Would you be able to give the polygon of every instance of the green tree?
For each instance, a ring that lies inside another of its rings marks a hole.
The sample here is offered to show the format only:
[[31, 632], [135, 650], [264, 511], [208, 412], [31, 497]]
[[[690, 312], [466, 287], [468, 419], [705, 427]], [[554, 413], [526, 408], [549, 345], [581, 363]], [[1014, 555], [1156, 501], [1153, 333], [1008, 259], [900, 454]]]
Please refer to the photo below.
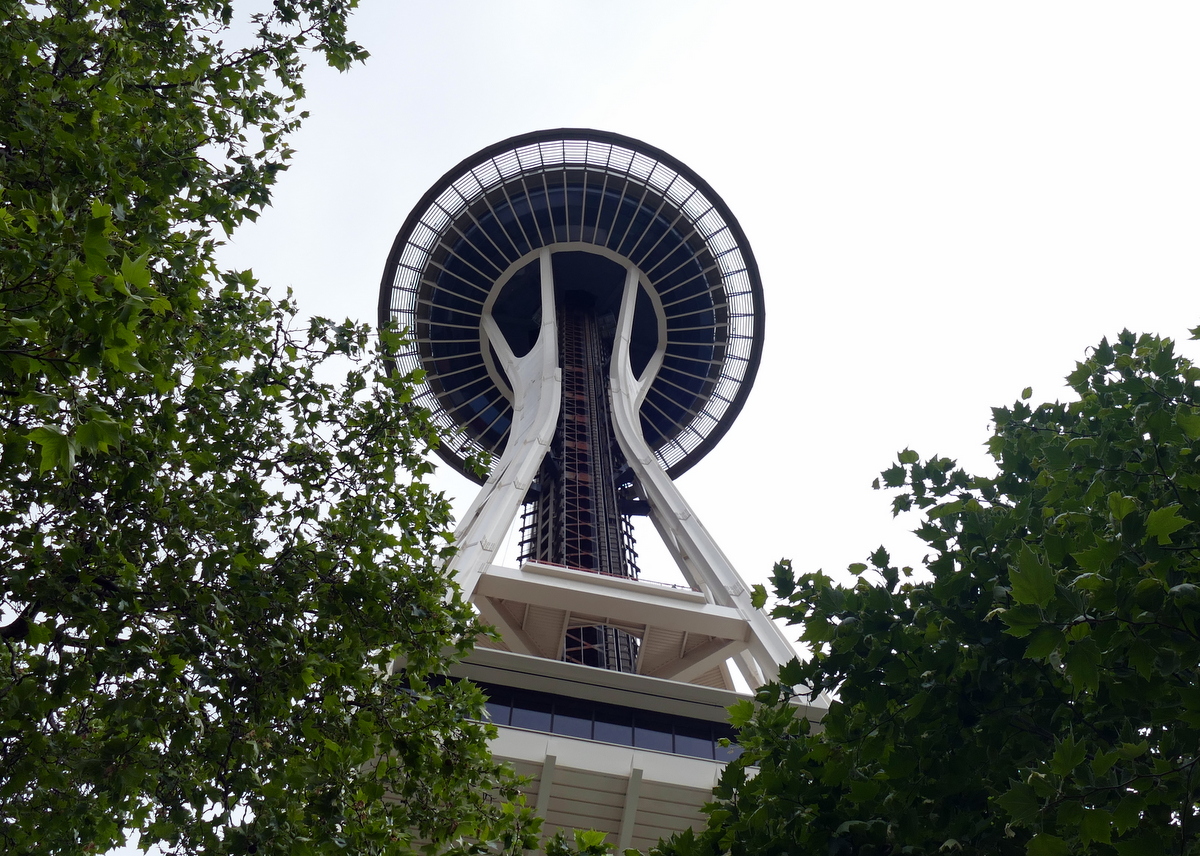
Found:
[[837, 694], [822, 727], [811, 729], [789, 709], [792, 690], [773, 685], [735, 711], [745, 755], [727, 768], [703, 832], [679, 836], [657, 852], [674, 856], [701, 854], [1117, 854], [1123, 856], [1200, 853], [1197, 756], [1200, 744], [1200, 369], [1175, 353], [1171, 340], [1122, 333], [1114, 345], [1102, 341], [1067, 379], [1078, 400], [1031, 407], [1023, 401], [994, 411], [995, 431], [988, 445], [998, 474], [972, 477], [943, 457], [924, 460], [908, 450], [882, 475], [883, 485], [898, 490], [893, 509], [921, 513], [918, 533], [929, 549], [925, 574], [893, 566], [884, 548], [851, 569], [858, 582], [842, 587], [820, 572], [795, 576], [786, 562], [776, 568], [777, 615], [801, 626], [812, 657], [784, 668], [783, 681]]
[[[351, 0], [277, 0], [238, 27], [230, 3], [213, 0], [0, 0], [0, 560], [0, 849], [7, 853], [100, 853], [121, 842], [127, 828], [175, 853], [405, 852], [414, 835], [443, 849], [520, 846], [527, 812], [490, 800], [488, 790], [509, 788], [487, 752], [479, 692], [438, 678], [478, 630], [470, 611], [439, 573], [447, 552], [447, 504], [421, 480], [433, 434], [425, 414], [409, 405], [411, 378], [386, 376], [377, 344], [363, 327], [317, 320], [297, 330], [292, 303], [271, 298], [247, 272], [222, 271], [214, 259], [217, 241], [265, 206], [298, 122], [303, 51], [314, 51], [342, 70], [366, 54], [345, 36]], [[389, 670], [397, 655], [407, 660], [403, 674]]]

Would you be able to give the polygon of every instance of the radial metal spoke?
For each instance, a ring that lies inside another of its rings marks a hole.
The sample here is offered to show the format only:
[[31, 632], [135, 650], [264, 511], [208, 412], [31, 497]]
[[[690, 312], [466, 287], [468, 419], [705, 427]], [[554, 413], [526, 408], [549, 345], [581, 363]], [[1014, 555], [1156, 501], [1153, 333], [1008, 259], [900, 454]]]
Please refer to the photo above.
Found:
[[[504, 299], [498, 282], [502, 274], [543, 247], [572, 253], [592, 242], [640, 271], [643, 286], [667, 319], [664, 341], [639, 344], [642, 354], [657, 346], [667, 348], [664, 363], [646, 394], [646, 413], [660, 439], [654, 452], [668, 468], [687, 468], [724, 432], [744, 401], [761, 353], [761, 287], [748, 245], [727, 207], [703, 180], [664, 153], [626, 138], [591, 130], [529, 134], [489, 148], [467, 161], [427, 193], [398, 235], [381, 288], [381, 318], [418, 331], [414, 348], [393, 358], [408, 372], [428, 362], [416, 397], [432, 404], [437, 424], [453, 429], [457, 445], [441, 450], [453, 464], [467, 453], [503, 449], [513, 415], [478, 347], [483, 308]], [[450, 409], [447, 395], [460, 395], [477, 386], [480, 393]], [[510, 320], [528, 312], [529, 297], [507, 309]], [[468, 409], [472, 405], [498, 408], [485, 422]], [[521, 278], [507, 294], [527, 295], [528, 279]], [[438, 354], [434, 352], [465, 346], [468, 354]], [[639, 337], [654, 328], [638, 321]], [[431, 401], [421, 394], [441, 388]], [[678, 421], [665, 415], [677, 407]]]
[[[699, 279], [703, 279], [707, 282], [709, 274], [719, 269], [715, 263], [705, 267], [685, 280], [666, 289], [658, 290], [659, 296], [663, 297]], [[668, 305], [675, 305], [686, 300], [691, 299], [697, 295], [693, 293], [686, 296], [669, 304], [664, 303], [664, 307]], [[709, 289], [710, 292], [716, 290], [723, 290], [723, 285], [719, 284]], [[671, 275], [654, 281], [656, 285]], [[691, 261], [698, 261], [697, 257]]]

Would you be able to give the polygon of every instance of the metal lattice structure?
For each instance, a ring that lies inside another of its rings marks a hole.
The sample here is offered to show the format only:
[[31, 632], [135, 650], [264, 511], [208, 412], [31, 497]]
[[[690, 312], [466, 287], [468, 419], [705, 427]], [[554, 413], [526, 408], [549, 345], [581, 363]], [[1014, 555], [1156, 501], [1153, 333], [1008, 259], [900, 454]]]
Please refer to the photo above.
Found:
[[628, 469], [612, 437], [607, 378], [607, 352], [612, 342], [606, 342], [590, 306], [575, 304], [560, 305], [558, 312], [559, 351], [563, 374], [562, 405], [552, 447], [541, 467], [523, 514], [520, 561], [551, 562], [613, 576], [636, 577], [638, 573], [633, 535], [628, 514], [622, 514], [620, 496]]

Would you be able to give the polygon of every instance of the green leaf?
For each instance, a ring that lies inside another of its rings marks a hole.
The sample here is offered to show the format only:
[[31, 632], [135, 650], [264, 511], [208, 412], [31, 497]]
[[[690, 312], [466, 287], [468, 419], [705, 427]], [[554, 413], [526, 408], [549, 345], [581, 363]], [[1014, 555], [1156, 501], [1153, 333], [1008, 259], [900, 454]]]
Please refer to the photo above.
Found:
[[996, 800], [1009, 815], [1017, 826], [1028, 826], [1035, 821], [1041, 809], [1041, 804], [1031, 787], [1026, 784], [1017, 782], [1006, 793]]
[[1042, 624], [1042, 617], [1038, 607], [1033, 605], [1019, 605], [1007, 609], [997, 610], [1002, 621], [1007, 625], [1006, 634], [1020, 638], [1027, 636]]
[[803, 666], [797, 659], [793, 659], [779, 668], [779, 682], [786, 686], [795, 686], [803, 683]]
[[1145, 754], [1149, 748], [1149, 743], [1144, 740], [1137, 743], [1123, 743], [1117, 750], [1118, 754], [1125, 760], [1132, 760]]
[[1099, 591], [1112, 585], [1111, 581], [1097, 573], [1086, 573], [1076, 576], [1071, 583], [1071, 588], [1081, 591]]
[[1111, 515], [1114, 521], [1121, 521], [1129, 514], [1135, 511], [1137, 507], [1136, 501], [1132, 497], [1123, 495], [1115, 491], [1108, 495], [1108, 507]]
[[1066, 777], [1078, 766], [1083, 763], [1087, 755], [1086, 746], [1077, 743], [1072, 735], [1069, 735], [1058, 743], [1051, 760], [1051, 770], [1057, 775]]
[[1120, 554], [1121, 547], [1118, 542], [1105, 539], [1097, 536], [1095, 546], [1086, 550], [1070, 553], [1076, 562], [1084, 569], [1091, 572], [1101, 572], [1107, 569]]
[[1177, 503], [1151, 511], [1147, 516], [1145, 541], [1154, 536], [1160, 545], [1171, 544], [1170, 536], [1191, 523], [1188, 519], [1180, 517], [1181, 506]]
[[121, 273], [125, 280], [139, 290], [149, 288], [151, 275], [148, 265], [149, 254], [147, 253], [132, 261], [128, 256], [122, 256]]
[[777, 597], [782, 598], [787, 598], [795, 591], [796, 583], [790, 561], [783, 560], [775, 564], [771, 578]]
[[1028, 644], [1025, 655], [1028, 658], [1036, 660], [1045, 660], [1062, 645], [1065, 640], [1065, 636], [1059, 628], [1052, 626], [1040, 626], [1034, 633]]
[[1200, 413], [1196, 413], [1196, 408], [1181, 404], [1179, 404], [1175, 412], [1175, 421], [1187, 437], [1192, 440], [1200, 439]]
[[1083, 806], [1078, 800], [1066, 800], [1059, 803], [1055, 819], [1058, 829], [1069, 829], [1078, 827], [1083, 817]]
[[1031, 398], [1032, 394], [1032, 387], [1027, 386], [1022, 390], [1021, 397], [1022, 400], [1027, 400]]
[[1156, 832], [1152, 830], [1140, 831], [1128, 839], [1118, 841], [1113, 844], [1119, 856], [1163, 856], [1167, 853], [1162, 837]]
[[1039, 833], [1032, 838], [1027, 845], [1026, 853], [1030, 856], [1068, 856], [1070, 851], [1065, 841], [1057, 836], [1044, 833]]
[[1130, 644], [1127, 655], [1130, 663], [1143, 679], [1148, 679], [1155, 673], [1155, 662], [1158, 656], [1158, 650], [1143, 639], [1137, 638]]
[[1163, 582], [1156, 577], [1147, 577], [1139, 581], [1135, 587], [1135, 601], [1142, 609], [1155, 610], [1160, 609], [1165, 598], [1165, 588]]
[[55, 627], [37, 622], [30, 622], [28, 625], [28, 633], [26, 637], [28, 644], [36, 646], [46, 644], [54, 637], [55, 631]]
[[928, 510], [927, 515], [931, 520], [938, 519], [955, 514], [961, 511], [964, 505], [963, 500], [955, 500], [934, 507]]
[[885, 487], [901, 487], [905, 484], [906, 476], [906, 472], [902, 466], [895, 465], [881, 472]]
[[74, 440], [61, 433], [58, 429], [52, 426], [44, 426], [36, 429], [27, 435], [27, 439], [31, 440], [39, 445], [41, 449], [41, 459], [40, 472], [44, 473], [50, 470], [57, 468], [65, 473], [70, 471], [74, 464], [78, 446]]
[[749, 723], [753, 717], [754, 713], [754, 707], [752, 702], [748, 699], [741, 699], [728, 708], [729, 720], [730, 724], [737, 728], [743, 727]]
[[1118, 752], [1113, 751], [1105, 753], [1097, 753], [1091, 763], [1092, 769], [1096, 776], [1102, 776], [1112, 768], [1120, 757]]
[[580, 830], [576, 832], [577, 840], [582, 848], [595, 848], [604, 846], [606, 837], [606, 833], [593, 830]]
[[1083, 844], [1087, 845], [1094, 841], [1106, 844], [1111, 842], [1113, 821], [1111, 813], [1102, 809], [1085, 808], [1079, 825], [1080, 831], [1080, 838]]
[[87, 264], [91, 270], [97, 272], [101, 270], [106, 258], [112, 251], [111, 243], [108, 237], [111, 231], [111, 221], [104, 205], [93, 203], [93, 209], [94, 215], [88, 222], [83, 242], [83, 247]]
[[1128, 794], [1123, 796], [1113, 812], [1113, 824], [1119, 834], [1123, 834], [1127, 831], [1136, 827], [1141, 822], [1141, 813], [1145, 806], [1145, 799], [1139, 794]]
[[76, 431], [76, 438], [79, 449], [94, 452], [107, 452], [111, 449], [119, 446], [121, 441], [121, 427], [102, 413], [95, 413], [91, 419], [80, 424]]
[[1017, 559], [1017, 567], [1009, 570], [1013, 597], [1018, 603], [1036, 605], [1044, 608], [1055, 594], [1054, 574], [1030, 548], [1027, 544], [1022, 543], [1019, 549]]
[[751, 594], [751, 604], [756, 609], [762, 609], [765, 605], [767, 601], [767, 592], [765, 588], [762, 584], [753, 584]]
[[1082, 392], [1086, 387], [1086, 385], [1092, 374], [1092, 366], [1086, 362], [1077, 362], [1074, 370], [1065, 377], [1069, 386], [1078, 392]]
[[900, 464], [910, 465], [919, 463], [919, 453], [907, 448], [906, 449], [898, 453], [898, 460]]
[[1100, 652], [1093, 638], [1086, 638], [1070, 646], [1064, 658], [1066, 676], [1074, 686], [1077, 692], [1083, 690], [1094, 691], [1099, 688], [1099, 667], [1101, 659]]
[[863, 803], [871, 801], [876, 796], [880, 789], [881, 785], [877, 780], [852, 780], [849, 785], [849, 792], [850, 800], [855, 803]]

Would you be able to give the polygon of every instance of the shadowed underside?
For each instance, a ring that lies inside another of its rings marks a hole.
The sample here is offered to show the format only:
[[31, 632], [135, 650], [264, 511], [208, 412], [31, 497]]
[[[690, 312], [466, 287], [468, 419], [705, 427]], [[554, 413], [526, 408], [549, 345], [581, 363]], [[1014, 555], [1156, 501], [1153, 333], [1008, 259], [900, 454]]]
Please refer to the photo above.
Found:
[[413, 348], [395, 357], [402, 371], [420, 367], [427, 373], [416, 401], [432, 410], [446, 438], [440, 456], [477, 481], [465, 460], [481, 452], [502, 453], [513, 428], [513, 387], [482, 328], [490, 315], [518, 358], [531, 348], [540, 327], [539, 254], [551, 250], [557, 292], [586, 297], [609, 348], [626, 270], [636, 269], [639, 285], [629, 353], [636, 374], [661, 352], [661, 365], [640, 406], [640, 429], [667, 474], [677, 476], [698, 461], [727, 430], [750, 389], [761, 351], [763, 312], [758, 270], [738, 223], [705, 181], [662, 151], [623, 136], [590, 130], [554, 130], [514, 137], [472, 156], [444, 176], [417, 205], [395, 240], [381, 287], [380, 319], [411, 330]]

